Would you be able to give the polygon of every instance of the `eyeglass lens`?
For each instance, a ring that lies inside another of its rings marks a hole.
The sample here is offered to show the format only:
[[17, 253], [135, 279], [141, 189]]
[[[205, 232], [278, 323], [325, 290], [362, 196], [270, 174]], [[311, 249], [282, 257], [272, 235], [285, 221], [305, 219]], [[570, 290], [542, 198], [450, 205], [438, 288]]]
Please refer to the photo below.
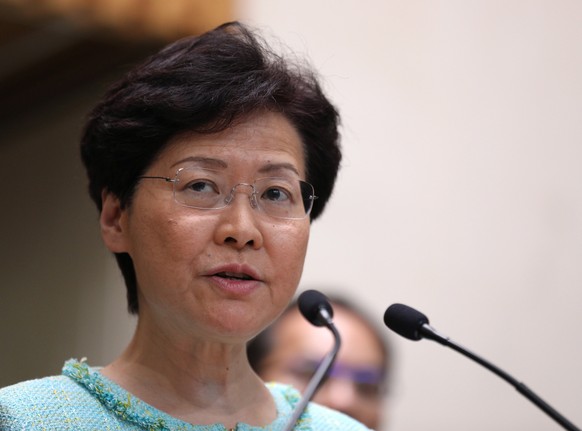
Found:
[[311, 210], [313, 204], [314, 194], [313, 185], [291, 177], [269, 177], [257, 179], [253, 184], [240, 183], [232, 186], [220, 172], [216, 171], [198, 168], [180, 168], [177, 173], [174, 183], [174, 197], [177, 202], [186, 206], [201, 209], [218, 209], [226, 207], [235, 197], [237, 193], [248, 193], [251, 204], [272, 217], [290, 219], [299, 219], [305, 217]]

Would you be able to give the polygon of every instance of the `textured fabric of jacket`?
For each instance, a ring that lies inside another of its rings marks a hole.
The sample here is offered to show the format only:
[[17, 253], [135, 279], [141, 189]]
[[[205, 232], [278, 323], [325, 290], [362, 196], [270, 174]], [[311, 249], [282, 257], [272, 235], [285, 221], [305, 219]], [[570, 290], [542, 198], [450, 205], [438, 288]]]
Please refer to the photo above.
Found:
[[[7, 431], [144, 431], [225, 431], [224, 425], [195, 425], [184, 422], [165, 413], [144, 402], [105, 377], [96, 369], [76, 360], [68, 360], [64, 366], [62, 375], [27, 381], [0, 389], [0, 431]], [[314, 403], [309, 403], [307, 408], [296, 424], [294, 431], [363, 431], [368, 430], [364, 425], [345, 415]], [[267, 384], [277, 407], [277, 419], [266, 427], [256, 427], [241, 423], [236, 426], [237, 431], [283, 431], [287, 423], [300, 399], [300, 393], [289, 386], [275, 383]]]

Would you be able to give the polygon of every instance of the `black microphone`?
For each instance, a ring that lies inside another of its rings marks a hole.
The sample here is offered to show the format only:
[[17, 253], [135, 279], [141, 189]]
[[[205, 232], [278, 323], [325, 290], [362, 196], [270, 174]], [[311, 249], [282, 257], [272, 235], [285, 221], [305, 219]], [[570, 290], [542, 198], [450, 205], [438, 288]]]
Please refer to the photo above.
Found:
[[332, 349], [324, 358], [316, 370], [304, 392], [300, 401], [295, 408], [292, 416], [287, 424], [285, 431], [291, 431], [299, 418], [304, 411], [308, 403], [312, 398], [330, 369], [341, 346], [341, 339], [338, 331], [333, 323], [333, 310], [327, 298], [323, 294], [316, 290], [306, 290], [298, 297], [298, 306], [301, 313], [310, 323], [316, 326], [326, 326], [333, 333], [334, 339], [334, 345]]
[[410, 307], [403, 304], [393, 304], [387, 308], [384, 317], [384, 324], [389, 328], [400, 335], [413, 341], [417, 341], [423, 338], [430, 339], [451, 348], [477, 362], [503, 379], [510, 384], [518, 391], [567, 430], [572, 431], [579, 431], [581, 430], [569, 421], [543, 400], [525, 385], [514, 378], [507, 373], [453, 341], [448, 337], [438, 333], [429, 323], [428, 318], [422, 313]]

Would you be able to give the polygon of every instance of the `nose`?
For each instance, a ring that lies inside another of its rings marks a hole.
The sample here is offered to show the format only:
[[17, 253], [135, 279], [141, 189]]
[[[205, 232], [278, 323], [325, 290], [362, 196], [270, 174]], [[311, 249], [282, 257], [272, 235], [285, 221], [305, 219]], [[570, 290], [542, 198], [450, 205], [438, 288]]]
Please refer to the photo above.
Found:
[[[219, 224], [216, 230], [216, 241], [220, 244], [225, 244], [230, 245], [238, 249], [243, 249], [246, 247], [257, 249], [263, 246], [263, 235], [258, 221], [256, 215], [256, 203], [253, 185], [241, 183], [233, 187], [229, 196], [226, 201], [228, 206], [218, 213], [220, 218]], [[246, 190], [251, 190], [247, 200], [244, 195]]]

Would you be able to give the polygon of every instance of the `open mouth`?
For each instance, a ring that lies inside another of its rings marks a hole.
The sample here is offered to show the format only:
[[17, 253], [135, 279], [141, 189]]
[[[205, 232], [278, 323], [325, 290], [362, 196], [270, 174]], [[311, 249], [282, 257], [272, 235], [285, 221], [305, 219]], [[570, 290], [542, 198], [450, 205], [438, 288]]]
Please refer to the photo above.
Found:
[[253, 280], [255, 279], [247, 274], [242, 273], [226, 272], [220, 272], [215, 274], [215, 276], [216, 276], [233, 280]]

